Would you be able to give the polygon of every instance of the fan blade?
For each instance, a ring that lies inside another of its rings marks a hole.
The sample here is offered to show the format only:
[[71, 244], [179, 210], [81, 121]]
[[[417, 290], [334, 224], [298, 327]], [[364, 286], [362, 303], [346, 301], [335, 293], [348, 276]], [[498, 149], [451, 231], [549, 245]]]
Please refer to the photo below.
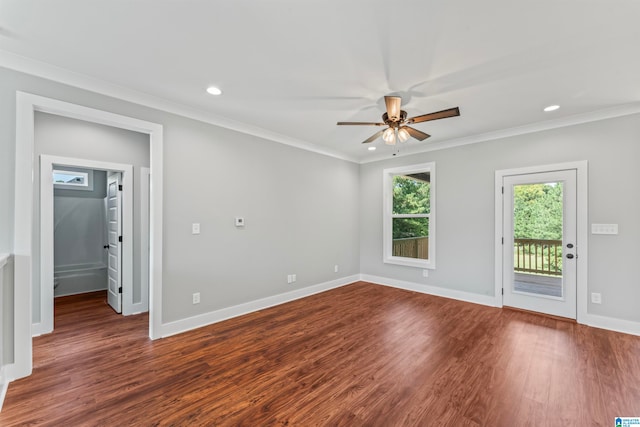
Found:
[[392, 121], [399, 121], [400, 117], [401, 97], [393, 96], [385, 96], [385, 101], [387, 112], [388, 118]]
[[408, 126], [403, 126], [402, 128], [406, 129], [407, 131], [412, 137], [421, 141], [426, 139], [430, 137], [430, 135], [425, 133], [421, 131]]
[[406, 120], [406, 124], [411, 124], [440, 119], [458, 116], [460, 116], [459, 107], [453, 108], [436, 112], [410, 118]]
[[385, 126], [385, 123], [373, 122], [337, 122], [337, 125], [362, 125], [381, 126]]
[[382, 130], [376, 133], [363, 142], [363, 144], [370, 143], [372, 142], [381, 136], [385, 130], [385, 129]]

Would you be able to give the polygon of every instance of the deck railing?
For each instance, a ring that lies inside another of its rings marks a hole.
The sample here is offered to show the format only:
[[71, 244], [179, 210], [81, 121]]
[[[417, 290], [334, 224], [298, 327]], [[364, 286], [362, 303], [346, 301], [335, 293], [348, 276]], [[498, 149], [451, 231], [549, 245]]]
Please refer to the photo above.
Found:
[[514, 270], [520, 272], [558, 276], [562, 275], [562, 240], [528, 239], [514, 239]]
[[428, 259], [428, 237], [416, 237], [418, 238], [413, 238], [393, 239], [393, 248], [392, 255], [395, 256], [422, 259]]

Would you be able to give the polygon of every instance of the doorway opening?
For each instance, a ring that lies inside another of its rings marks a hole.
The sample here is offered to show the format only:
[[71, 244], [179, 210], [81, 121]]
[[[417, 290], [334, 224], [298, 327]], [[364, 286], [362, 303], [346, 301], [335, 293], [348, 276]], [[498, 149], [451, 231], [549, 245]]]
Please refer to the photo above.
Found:
[[159, 124], [18, 91], [16, 95], [16, 149], [14, 235], [14, 276], [15, 280], [13, 321], [14, 329], [14, 362], [7, 366], [7, 376], [11, 381], [30, 375], [32, 371], [33, 362], [32, 345], [32, 326], [34, 308], [32, 295], [34, 286], [32, 282], [33, 272], [40, 269], [39, 263], [33, 263], [33, 257], [41, 250], [34, 242], [34, 234], [38, 232], [34, 227], [34, 204], [37, 186], [33, 181], [34, 169], [38, 167], [34, 157], [34, 116], [37, 111], [143, 133], [149, 135], [150, 161], [149, 222], [150, 226], [149, 241], [149, 336], [153, 339], [162, 337], [162, 250], [163, 230], [162, 203], [163, 185], [163, 127]]
[[[103, 184], [105, 197], [101, 200], [102, 212], [97, 214], [103, 219], [104, 229], [100, 240], [92, 243], [99, 246], [105, 270], [109, 304], [118, 312], [128, 315], [149, 311], [149, 168], [137, 168], [139, 178], [134, 181], [134, 169], [132, 165], [41, 155], [40, 162], [40, 267], [41, 323], [34, 325], [34, 334], [50, 333], [53, 329], [53, 300], [55, 292], [56, 270], [64, 269], [65, 265], [55, 265], [56, 258], [60, 260], [54, 250], [56, 243], [54, 238], [62, 225], [55, 220], [55, 194], [53, 178], [55, 170], [70, 169], [103, 172], [105, 177]], [[134, 212], [134, 193], [139, 202], [137, 212]], [[134, 230], [135, 213], [140, 218]], [[134, 243], [137, 239], [138, 251], [134, 252]], [[78, 227], [76, 221], [70, 227]]]

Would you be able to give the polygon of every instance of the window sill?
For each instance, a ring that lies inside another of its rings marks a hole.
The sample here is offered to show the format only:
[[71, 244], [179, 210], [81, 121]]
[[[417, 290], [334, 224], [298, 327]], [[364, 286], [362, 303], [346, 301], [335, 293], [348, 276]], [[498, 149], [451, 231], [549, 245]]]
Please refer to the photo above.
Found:
[[383, 259], [384, 263], [388, 264], [392, 264], [413, 267], [417, 268], [435, 270], [435, 262], [432, 260], [422, 260], [413, 258], [397, 257], [387, 257]]

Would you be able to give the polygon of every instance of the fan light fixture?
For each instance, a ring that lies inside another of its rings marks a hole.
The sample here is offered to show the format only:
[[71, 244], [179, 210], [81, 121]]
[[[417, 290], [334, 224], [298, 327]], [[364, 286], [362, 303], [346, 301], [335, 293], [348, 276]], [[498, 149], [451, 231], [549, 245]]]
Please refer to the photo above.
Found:
[[410, 136], [409, 132], [404, 128], [406, 127], [401, 127], [398, 131], [397, 133], [397, 137], [400, 142], [404, 142], [408, 140]]
[[382, 136], [385, 143], [385, 144], [390, 145], [395, 145], [396, 143], [396, 137], [395, 132], [393, 128], [389, 127], [384, 131]]
[[459, 116], [460, 112], [458, 107], [451, 108], [444, 110], [408, 118], [407, 112], [401, 109], [402, 98], [398, 96], [384, 96], [386, 111], [382, 116], [382, 122], [338, 122], [337, 125], [380, 126], [387, 126], [387, 128], [380, 130], [362, 142], [367, 145], [382, 136], [385, 144], [393, 146], [398, 142], [405, 142], [411, 137], [416, 139], [422, 141], [430, 137], [430, 135], [409, 125], [430, 121]]

